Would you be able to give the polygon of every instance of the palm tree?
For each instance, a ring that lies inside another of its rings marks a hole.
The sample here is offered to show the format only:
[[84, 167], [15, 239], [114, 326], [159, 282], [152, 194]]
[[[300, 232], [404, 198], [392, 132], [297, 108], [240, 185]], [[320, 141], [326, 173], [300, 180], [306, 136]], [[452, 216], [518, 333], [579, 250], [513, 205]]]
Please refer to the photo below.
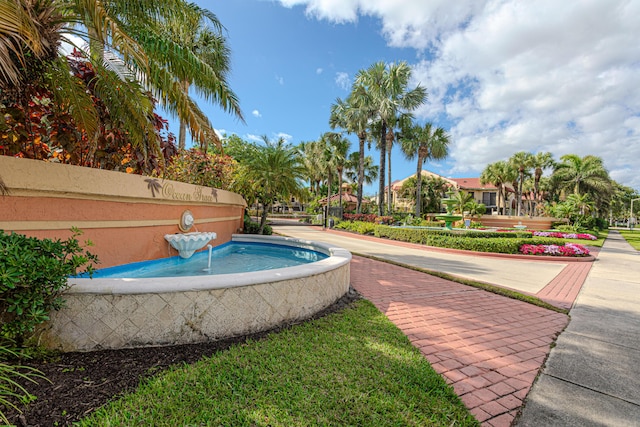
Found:
[[446, 158], [448, 154], [448, 148], [450, 141], [449, 136], [442, 127], [436, 127], [431, 123], [427, 123], [423, 126], [417, 125], [413, 125], [403, 130], [401, 139], [402, 149], [407, 159], [412, 160], [417, 157], [416, 178], [416, 217], [420, 219], [421, 215], [422, 180], [421, 173], [423, 164], [428, 159], [440, 160]]
[[528, 175], [532, 164], [532, 154], [522, 151], [521, 151], [514, 154], [509, 160], [509, 164], [517, 171], [518, 175], [517, 182], [516, 195], [517, 206], [516, 215], [520, 216], [522, 212], [522, 201], [523, 187], [525, 176]]
[[454, 207], [454, 211], [456, 211], [463, 216], [464, 221], [464, 215], [465, 211], [467, 211], [470, 206], [471, 202], [474, 200], [472, 195], [463, 190], [460, 190], [455, 193], [453, 197], [455, 201]]
[[540, 181], [542, 177], [544, 169], [546, 169], [554, 166], [555, 162], [551, 153], [549, 152], [539, 152], [532, 157], [531, 162], [531, 166], [534, 170], [534, 181], [533, 194], [535, 202], [533, 215], [537, 214], [540, 191]]
[[[360, 160], [360, 156], [358, 152], [353, 152], [348, 156], [348, 160], [345, 169], [345, 174], [348, 180], [358, 183], [359, 178]], [[378, 177], [378, 168], [374, 163], [372, 156], [365, 156], [363, 164], [363, 183], [368, 185], [373, 183]]]
[[515, 178], [515, 172], [506, 161], [497, 161], [486, 166], [482, 172], [480, 178], [482, 185], [489, 183], [497, 187], [498, 191], [498, 199], [497, 201], [499, 214], [505, 214], [507, 196], [506, 191], [506, 184], [512, 182]]
[[[227, 82], [227, 76], [230, 70], [230, 50], [226, 43], [226, 39], [221, 34], [222, 26], [214, 14], [206, 13], [194, 4], [188, 4], [183, 13], [174, 19], [167, 22], [168, 37], [175, 43], [189, 50], [205, 64], [215, 71], [220, 86], [225, 90], [221, 91], [229, 96], [229, 102], [222, 102], [230, 109], [242, 120], [242, 114], [239, 108], [237, 98], [230, 89]], [[183, 91], [188, 94], [190, 87], [194, 80], [194, 76], [189, 73], [185, 73], [178, 79]], [[186, 124], [184, 119], [180, 119], [179, 138], [179, 148], [184, 150], [186, 139]], [[204, 151], [207, 147], [201, 147]]]
[[243, 160], [246, 167], [247, 176], [253, 184], [254, 190], [258, 193], [263, 206], [262, 218], [260, 224], [259, 233], [262, 234], [267, 218], [267, 214], [275, 198], [287, 199], [292, 195], [298, 195], [301, 191], [300, 181], [304, 175], [304, 170], [300, 163], [296, 148], [286, 144], [283, 137], [274, 142], [263, 136], [264, 145], [253, 144], [247, 152]]
[[[342, 209], [342, 182], [344, 170], [348, 161], [347, 157], [350, 146], [350, 141], [338, 133], [329, 132], [324, 135], [326, 139], [330, 153], [327, 157], [328, 161], [327, 166], [334, 169], [337, 173], [338, 181], [339, 205], [340, 209]], [[329, 202], [331, 194], [330, 184], [329, 187], [328, 204]], [[328, 171], [328, 176], [333, 175], [333, 170]]]
[[596, 156], [590, 155], [583, 157], [573, 154], [567, 154], [560, 158], [561, 162], [555, 167], [552, 177], [560, 188], [571, 191], [576, 194], [582, 194], [586, 192], [590, 192], [596, 194], [600, 194], [609, 192], [611, 188], [611, 181], [608, 172], [604, 167], [602, 159]]
[[339, 98], [335, 102], [331, 107], [331, 113], [329, 123], [332, 129], [339, 127], [343, 129], [348, 133], [356, 133], [359, 143], [357, 174], [357, 199], [356, 212], [361, 213], [362, 200], [363, 194], [363, 185], [365, 181], [365, 144], [367, 137], [367, 130], [370, 116], [370, 112], [363, 108], [359, 108], [354, 101], [354, 97], [350, 96], [344, 101]]
[[91, 51], [87, 57], [96, 71], [96, 90], [112, 116], [118, 117], [129, 133], [134, 144], [141, 145], [152, 142], [146, 136], [153, 128], [153, 102], [148, 92], [170, 112], [186, 122], [196, 140], [203, 142], [212, 139], [219, 142], [208, 119], [191, 98], [181, 82], [187, 81], [194, 85], [205, 99], [217, 103], [224, 109], [242, 118], [236, 97], [226, 84], [224, 77], [226, 71], [212, 68], [221, 64], [208, 60], [206, 55], [200, 56], [185, 44], [176, 42], [167, 36], [166, 26], [191, 12], [212, 23], [215, 30], [220, 28], [217, 18], [210, 12], [181, 0], [168, 0], [160, 2], [149, 0], [133, 2], [122, 0], [103, 2], [93, 0], [78, 2], [46, 0], [36, 2], [25, 0], [13, 0], [0, 2], [0, 89], [4, 100], [18, 101], [29, 97], [28, 90], [35, 85], [50, 88], [59, 106], [67, 106], [78, 127], [86, 132], [89, 138], [93, 138], [98, 127], [97, 114], [85, 89], [70, 73], [68, 62], [59, 49], [62, 40], [70, 43], [67, 35], [75, 35], [89, 41]]
[[386, 156], [386, 140], [388, 129], [393, 127], [400, 111], [409, 113], [423, 104], [427, 96], [426, 90], [420, 85], [410, 91], [408, 87], [411, 74], [411, 69], [405, 61], [388, 65], [381, 61], [375, 63], [365, 70], [360, 70], [356, 76], [354, 87], [352, 93], [354, 105], [369, 112], [369, 117], [380, 124], [378, 138], [380, 150], [380, 170], [378, 199], [378, 215], [383, 216], [385, 179], [384, 175]]

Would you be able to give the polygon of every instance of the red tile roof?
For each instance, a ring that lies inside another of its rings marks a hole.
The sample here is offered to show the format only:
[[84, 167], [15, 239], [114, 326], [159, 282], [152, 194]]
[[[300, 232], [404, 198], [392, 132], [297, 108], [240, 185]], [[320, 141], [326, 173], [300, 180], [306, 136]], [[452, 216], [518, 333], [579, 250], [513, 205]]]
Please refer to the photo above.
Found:
[[477, 189], [494, 190], [498, 189], [492, 184], [488, 183], [483, 185], [480, 181], [480, 178], [448, 178], [452, 181], [456, 182], [459, 187], [464, 190], [475, 190]]

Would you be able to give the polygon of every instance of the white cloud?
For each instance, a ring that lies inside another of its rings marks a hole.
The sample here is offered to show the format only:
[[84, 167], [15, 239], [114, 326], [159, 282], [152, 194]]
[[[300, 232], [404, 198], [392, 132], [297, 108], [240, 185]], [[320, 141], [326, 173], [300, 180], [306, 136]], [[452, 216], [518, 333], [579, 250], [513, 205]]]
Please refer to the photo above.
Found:
[[338, 72], [336, 73], [335, 82], [338, 87], [342, 88], [343, 90], [348, 91], [351, 87], [351, 81], [348, 73], [344, 72]]
[[280, 132], [275, 135], [276, 139], [282, 138], [285, 142], [289, 143], [293, 138], [293, 136], [286, 133]]
[[255, 117], [259, 118], [263, 117], [262, 116], [259, 110], [255, 109], [256, 110], [253, 110], [251, 114]]
[[593, 154], [602, 157], [613, 178], [626, 185], [640, 190], [640, 119], [640, 92], [637, 85], [640, 72], [640, 27], [636, 24], [640, 11], [640, 2], [621, 0], [585, 0], [573, 1], [539, 0], [531, 3], [514, 0], [430, 0], [280, 0], [285, 6], [306, 5], [307, 15], [335, 22], [355, 22], [359, 14], [380, 18], [383, 33], [389, 45], [416, 48], [424, 59], [414, 64], [414, 80], [427, 87], [430, 99], [417, 114], [417, 118], [451, 122], [453, 173], [479, 174], [487, 163], [506, 158], [517, 151], [551, 151], [557, 158], [566, 153]]
[[322, 69], [324, 68], [317, 68], [316, 70], [316, 74], [320, 75], [321, 74], [322, 74], [324, 70]]
[[253, 134], [246, 134], [245, 138], [250, 141], [258, 142], [262, 142], [263, 141], [262, 136], [257, 135]]
[[284, 85], [284, 78], [282, 76], [276, 75], [275, 74], [275, 78], [277, 82], [281, 85]]

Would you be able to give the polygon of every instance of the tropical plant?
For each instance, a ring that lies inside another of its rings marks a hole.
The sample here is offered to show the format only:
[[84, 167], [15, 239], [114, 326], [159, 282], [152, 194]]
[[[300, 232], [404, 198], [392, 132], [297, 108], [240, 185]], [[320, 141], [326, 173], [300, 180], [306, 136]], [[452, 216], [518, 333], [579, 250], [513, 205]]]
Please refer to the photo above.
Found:
[[[327, 153], [327, 157], [328, 161], [327, 166], [334, 169], [337, 174], [338, 180], [339, 206], [342, 207], [342, 183], [344, 170], [348, 162], [348, 154], [350, 146], [350, 141], [338, 133], [328, 132], [323, 137], [327, 140], [329, 153]], [[331, 195], [330, 184], [329, 187], [329, 192], [327, 202], [329, 206]], [[328, 176], [333, 175], [333, 170], [328, 171]]]
[[[360, 156], [358, 152], [353, 152], [349, 154], [345, 169], [345, 176], [349, 181], [359, 183], [360, 167]], [[368, 185], [373, 183], [378, 178], [378, 168], [373, 162], [373, 157], [366, 155], [362, 164], [363, 176], [362, 183]], [[356, 210], [357, 213], [362, 213]]]
[[533, 209], [533, 215], [538, 215], [538, 206], [540, 199], [540, 182], [542, 178], [544, 170], [553, 167], [555, 164], [552, 154], [549, 152], [539, 152], [532, 156], [531, 161], [531, 166], [534, 170], [534, 178], [533, 195], [535, 203]]
[[214, 28], [219, 24], [213, 14], [181, 0], [127, 2], [120, 0], [105, 3], [96, 1], [76, 2], [12, 0], [1, 2], [0, 25], [0, 90], [3, 102], [27, 106], [34, 95], [43, 90], [53, 93], [55, 105], [69, 112], [80, 132], [85, 132], [90, 144], [95, 144], [100, 123], [98, 114], [84, 85], [79, 85], [60, 49], [62, 41], [73, 44], [71, 36], [79, 37], [91, 47], [86, 56], [96, 74], [94, 81], [96, 92], [114, 120], [123, 125], [136, 149], [150, 144], [144, 151], [160, 153], [156, 141], [146, 139], [146, 135], [153, 132], [153, 101], [150, 94], [156, 98], [165, 109], [186, 122], [197, 141], [217, 140], [211, 124], [179, 82], [189, 80], [206, 100], [216, 102], [225, 109], [241, 117], [236, 98], [223, 80], [224, 72], [220, 73], [185, 44], [180, 44], [168, 37], [167, 24], [177, 20], [190, 10], [212, 23]]
[[529, 175], [531, 170], [533, 154], [521, 151], [514, 154], [508, 161], [511, 167], [518, 173], [517, 184], [514, 188], [516, 191], [516, 215], [518, 216], [522, 215], [522, 208], [523, 204], [522, 200], [523, 192], [523, 188], [525, 177]]
[[21, 355], [16, 351], [4, 345], [0, 345], [0, 421], [7, 425], [11, 425], [2, 408], [12, 408], [18, 411], [20, 410], [15, 403], [16, 398], [19, 401], [27, 401], [33, 397], [19, 381], [21, 380], [36, 383], [35, 378], [44, 378], [43, 374], [35, 368], [8, 363], [5, 362], [13, 358], [18, 359]]
[[[430, 177], [422, 177], [421, 182], [421, 192], [420, 203], [422, 204], [421, 208], [421, 212], [440, 212], [442, 195], [444, 194], [448, 187], [448, 183], [440, 177], [428, 176]], [[413, 175], [404, 181], [399, 193], [402, 197], [411, 199], [416, 201], [417, 187], [417, 180]]]
[[195, 148], [188, 150], [182, 150], [170, 159], [162, 175], [164, 179], [172, 180], [224, 190], [230, 190], [237, 171], [237, 163], [234, 159], [227, 155], [210, 153], [205, 153]]
[[417, 108], [425, 102], [427, 95], [426, 90], [419, 85], [410, 91], [408, 87], [411, 74], [411, 69], [405, 61], [388, 65], [381, 61], [371, 65], [368, 69], [359, 71], [356, 76], [354, 86], [352, 91], [353, 105], [369, 112], [369, 117], [375, 122], [379, 122], [378, 144], [380, 151], [380, 166], [378, 197], [378, 213], [382, 217], [384, 205], [385, 171], [387, 135], [388, 130], [393, 128], [400, 113], [409, 113]]
[[457, 212], [462, 215], [464, 220], [465, 213], [467, 213], [470, 207], [472, 201], [474, 200], [472, 195], [463, 190], [458, 190], [453, 196], [455, 203], [453, 204], [454, 208], [454, 212]]
[[332, 129], [339, 127], [343, 129], [348, 133], [355, 133], [358, 138], [359, 146], [356, 179], [352, 181], [357, 182], [357, 199], [356, 212], [361, 213], [362, 208], [363, 186], [366, 180], [365, 172], [367, 160], [365, 156], [365, 143], [367, 139], [367, 130], [371, 113], [365, 108], [359, 108], [356, 104], [352, 94], [345, 100], [337, 99], [335, 104], [331, 105], [331, 113], [329, 123]]
[[19, 346], [34, 330], [36, 326], [48, 319], [49, 312], [53, 309], [58, 309], [64, 304], [60, 294], [67, 288], [67, 277], [86, 271], [92, 273], [92, 264], [97, 261], [97, 257], [82, 248], [76, 237], [82, 233], [74, 228], [72, 235], [66, 240], [39, 239], [14, 233], [8, 234], [0, 232], [0, 345], [4, 341], [16, 342]]
[[300, 183], [304, 176], [304, 169], [301, 164], [297, 149], [285, 143], [284, 139], [280, 138], [276, 141], [270, 141], [267, 136], [262, 136], [263, 144], [251, 144], [245, 152], [241, 154], [239, 161], [247, 178], [251, 183], [252, 188], [257, 198], [263, 205], [263, 211], [261, 219], [259, 232], [262, 233], [266, 224], [268, 210], [276, 199], [288, 199], [293, 195], [299, 194], [302, 190]]
[[560, 189], [569, 191], [576, 194], [593, 193], [605, 193], [611, 191], [611, 181], [608, 173], [604, 166], [601, 158], [593, 155], [588, 155], [583, 157], [573, 154], [568, 154], [561, 157], [559, 162], [555, 168], [552, 177], [554, 181]]
[[423, 126], [415, 125], [403, 129], [401, 139], [402, 149], [407, 159], [412, 160], [417, 157], [416, 178], [416, 217], [420, 217], [422, 205], [421, 199], [422, 195], [422, 166], [427, 159], [438, 160], [446, 158], [448, 154], [448, 148], [450, 141], [449, 136], [442, 127], [436, 127], [431, 123], [427, 123]]
[[486, 166], [482, 172], [480, 178], [481, 183], [484, 184], [490, 183], [497, 187], [498, 191], [498, 198], [497, 202], [498, 208], [498, 213], [505, 214], [506, 201], [507, 199], [506, 184], [513, 182], [516, 179], [515, 172], [506, 161], [497, 161]]

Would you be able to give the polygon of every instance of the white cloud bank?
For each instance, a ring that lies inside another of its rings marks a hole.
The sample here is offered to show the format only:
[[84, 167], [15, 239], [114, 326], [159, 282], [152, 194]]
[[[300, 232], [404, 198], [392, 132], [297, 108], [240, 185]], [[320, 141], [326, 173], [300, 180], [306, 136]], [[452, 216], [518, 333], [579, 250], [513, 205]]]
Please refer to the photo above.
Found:
[[594, 154], [602, 157], [613, 179], [640, 190], [640, 93], [640, 26], [636, 24], [640, 11], [640, 2], [633, 0], [541, 0], [525, 2], [517, 0], [432, 0], [428, 2], [421, 0], [280, 0], [284, 6], [306, 5], [307, 15], [333, 22], [355, 22], [360, 14], [381, 19], [383, 33], [390, 46], [412, 47], [423, 53], [423, 60], [414, 64], [414, 78], [429, 89], [429, 101], [416, 116], [421, 119], [451, 123], [453, 173], [477, 174], [490, 162], [506, 158], [517, 151], [551, 151], [557, 158], [566, 153]]
[[262, 116], [259, 110], [255, 109], [256, 110], [253, 110], [251, 114], [255, 117], [257, 118], [261, 118]]

